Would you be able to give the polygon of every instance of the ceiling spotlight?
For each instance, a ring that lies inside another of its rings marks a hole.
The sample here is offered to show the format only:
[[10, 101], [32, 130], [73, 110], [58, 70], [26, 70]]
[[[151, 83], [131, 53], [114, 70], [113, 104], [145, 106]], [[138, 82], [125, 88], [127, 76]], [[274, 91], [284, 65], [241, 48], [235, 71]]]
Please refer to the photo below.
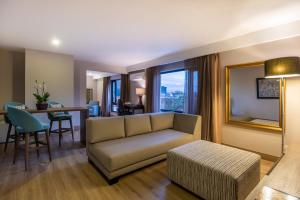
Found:
[[55, 46], [59, 46], [61, 42], [60, 41], [59, 39], [55, 38], [53, 38], [51, 42], [52, 45]]

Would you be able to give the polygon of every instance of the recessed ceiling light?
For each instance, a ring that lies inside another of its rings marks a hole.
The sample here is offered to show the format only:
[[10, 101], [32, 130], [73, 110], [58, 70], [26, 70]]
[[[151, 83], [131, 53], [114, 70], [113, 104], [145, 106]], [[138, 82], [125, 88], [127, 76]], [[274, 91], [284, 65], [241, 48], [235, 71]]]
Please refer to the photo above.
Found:
[[55, 38], [53, 38], [51, 42], [51, 44], [55, 46], [59, 46], [61, 42], [60, 41], [59, 39]]

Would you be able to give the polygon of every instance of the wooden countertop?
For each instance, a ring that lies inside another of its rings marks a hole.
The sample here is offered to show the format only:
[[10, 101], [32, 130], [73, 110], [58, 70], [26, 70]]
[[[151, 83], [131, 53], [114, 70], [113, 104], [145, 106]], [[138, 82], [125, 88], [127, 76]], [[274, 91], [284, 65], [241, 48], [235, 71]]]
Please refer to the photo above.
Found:
[[[62, 108], [49, 108], [46, 110], [29, 109], [27, 109], [25, 110], [31, 113], [40, 113], [57, 112], [68, 112], [83, 111], [87, 111], [88, 109], [84, 107], [66, 107]], [[0, 110], [0, 115], [3, 115], [7, 113], [8, 112], [4, 110]]]

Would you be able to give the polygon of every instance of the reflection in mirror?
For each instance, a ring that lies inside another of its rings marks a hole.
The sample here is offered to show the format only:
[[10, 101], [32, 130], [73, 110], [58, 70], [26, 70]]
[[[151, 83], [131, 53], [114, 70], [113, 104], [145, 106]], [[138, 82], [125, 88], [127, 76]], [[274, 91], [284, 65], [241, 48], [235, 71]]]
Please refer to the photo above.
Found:
[[245, 125], [251, 125], [263, 128], [273, 127], [279, 129], [281, 124], [280, 113], [280, 79], [264, 79], [264, 68], [263, 63], [258, 63], [260, 64], [241, 66], [226, 67], [227, 89], [227, 94], [226, 98], [227, 104], [227, 123], [236, 122]]

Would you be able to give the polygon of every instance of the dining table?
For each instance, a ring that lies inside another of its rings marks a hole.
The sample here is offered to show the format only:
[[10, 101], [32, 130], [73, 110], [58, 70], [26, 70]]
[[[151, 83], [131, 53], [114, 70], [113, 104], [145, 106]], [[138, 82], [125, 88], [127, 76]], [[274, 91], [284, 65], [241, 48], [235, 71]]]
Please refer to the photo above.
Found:
[[[88, 108], [82, 107], [63, 107], [61, 108], [49, 108], [45, 110], [30, 109], [26, 109], [29, 113], [36, 114], [41, 113], [60, 112], [80, 112], [80, 143], [83, 145], [87, 144], [86, 143], [86, 120], [88, 119], [89, 115]], [[7, 114], [7, 111], [3, 110], [0, 110], [0, 116], [3, 115]]]

